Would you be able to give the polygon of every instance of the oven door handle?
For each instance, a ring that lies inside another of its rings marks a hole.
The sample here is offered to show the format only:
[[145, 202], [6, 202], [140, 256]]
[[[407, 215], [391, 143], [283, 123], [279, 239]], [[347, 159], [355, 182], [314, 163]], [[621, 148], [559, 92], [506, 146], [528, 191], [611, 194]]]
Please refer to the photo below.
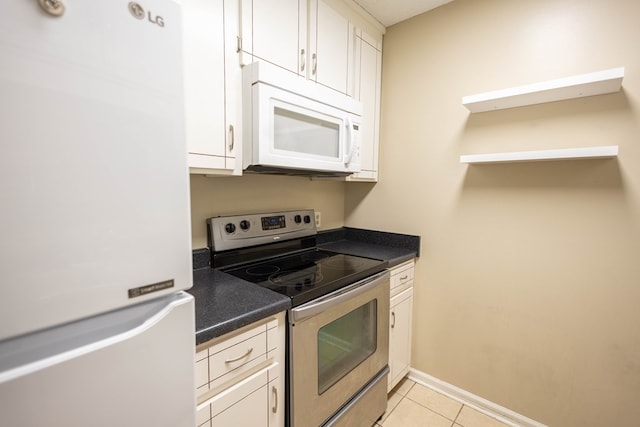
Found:
[[354, 297], [364, 293], [372, 289], [389, 281], [389, 271], [383, 271], [367, 278], [322, 297], [291, 310], [292, 320], [295, 323], [317, 314], [340, 304]]

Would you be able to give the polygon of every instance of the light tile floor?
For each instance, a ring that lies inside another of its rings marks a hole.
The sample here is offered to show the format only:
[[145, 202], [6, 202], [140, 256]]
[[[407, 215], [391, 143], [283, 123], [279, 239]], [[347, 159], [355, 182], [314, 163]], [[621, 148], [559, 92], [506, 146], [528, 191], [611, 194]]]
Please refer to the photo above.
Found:
[[377, 426], [388, 427], [509, 427], [503, 423], [450, 398], [405, 378], [389, 395], [387, 410], [381, 419], [377, 421]]

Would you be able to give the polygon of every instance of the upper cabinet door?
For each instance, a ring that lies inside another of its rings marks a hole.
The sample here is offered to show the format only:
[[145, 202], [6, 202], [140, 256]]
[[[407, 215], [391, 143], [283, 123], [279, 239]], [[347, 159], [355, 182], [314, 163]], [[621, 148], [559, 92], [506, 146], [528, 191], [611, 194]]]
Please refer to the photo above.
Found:
[[355, 86], [354, 97], [363, 103], [363, 126], [361, 152], [361, 171], [349, 177], [349, 181], [367, 181], [376, 182], [378, 177], [379, 139], [380, 99], [381, 81], [381, 61], [382, 53], [377, 46], [377, 42], [363, 31], [358, 33], [362, 35], [356, 38], [356, 45]]
[[237, 48], [237, 37], [239, 30], [239, 5], [238, 0], [211, 1], [207, 0], [183, 0], [184, 38], [184, 65], [186, 124], [186, 132], [190, 173], [229, 174], [240, 175], [242, 171], [240, 158], [241, 148], [241, 71]]
[[380, 51], [362, 39], [361, 52], [361, 63], [360, 86], [359, 100], [362, 101], [364, 121], [366, 125], [363, 130], [363, 139], [369, 143], [365, 145], [369, 148], [362, 151], [362, 168], [368, 171], [377, 171], [377, 150], [378, 130], [379, 126], [378, 119], [378, 114], [380, 94], [380, 78], [381, 58]]
[[[184, 31], [185, 100], [186, 108], [186, 133], [189, 152], [206, 162], [219, 162], [218, 167], [224, 167], [225, 147], [225, 130], [224, 111], [225, 93], [223, 1], [190, 0], [185, 2], [183, 9]], [[190, 166], [194, 167], [192, 156], [190, 156]]]
[[242, 71], [238, 49], [238, 36], [240, 32], [240, 5], [239, 0], [224, 0], [224, 45], [225, 97], [225, 130], [226, 134], [225, 153], [225, 169], [236, 175], [242, 175], [242, 117], [243, 113], [242, 106]]
[[243, 1], [243, 49], [258, 59], [264, 60], [282, 67], [297, 74], [305, 72], [302, 61], [306, 60], [306, 29], [307, 15], [306, 10], [307, 0], [252, 0]]
[[347, 85], [352, 62], [353, 38], [350, 31], [350, 25], [348, 19], [321, 0], [309, 0], [309, 49], [307, 78], [315, 81], [343, 93], [347, 93]]
[[353, 50], [354, 42], [353, 27], [347, 18], [321, 0], [242, 0], [242, 21], [241, 48], [245, 56], [241, 59], [244, 65], [257, 60], [266, 61], [351, 96], [348, 84], [351, 80], [349, 73], [353, 73]]

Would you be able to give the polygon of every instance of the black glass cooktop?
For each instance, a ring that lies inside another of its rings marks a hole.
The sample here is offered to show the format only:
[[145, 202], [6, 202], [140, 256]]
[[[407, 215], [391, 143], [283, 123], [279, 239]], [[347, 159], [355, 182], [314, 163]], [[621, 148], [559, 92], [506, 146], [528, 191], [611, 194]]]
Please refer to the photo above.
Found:
[[386, 268], [386, 262], [372, 259], [354, 256], [316, 249], [287, 256], [276, 258], [223, 271], [227, 273], [262, 286], [288, 296], [292, 299], [292, 305], [297, 306], [306, 302], [363, 279]]

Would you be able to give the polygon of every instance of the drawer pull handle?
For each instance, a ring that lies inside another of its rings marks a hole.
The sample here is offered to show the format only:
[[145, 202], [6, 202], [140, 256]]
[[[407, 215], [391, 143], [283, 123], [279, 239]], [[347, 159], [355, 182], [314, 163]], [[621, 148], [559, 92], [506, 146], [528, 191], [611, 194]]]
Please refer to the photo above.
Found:
[[232, 363], [240, 360], [249, 356], [253, 350], [253, 348], [249, 348], [246, 352], [246, 353], [238, 357], [231, 359], [229, 359], [225, 360], [225, 363]]
[[272, 392], [274, 397], [274, 404], [272, 408], [272, 411], [274, 414], [277, 413], [278, 403], [278, 396], [277, 389], [274, 385], [272, 388]]
[[405, 275], [400, 278], [401, 281], [404, 280], [408, 279], [408, 275]]

